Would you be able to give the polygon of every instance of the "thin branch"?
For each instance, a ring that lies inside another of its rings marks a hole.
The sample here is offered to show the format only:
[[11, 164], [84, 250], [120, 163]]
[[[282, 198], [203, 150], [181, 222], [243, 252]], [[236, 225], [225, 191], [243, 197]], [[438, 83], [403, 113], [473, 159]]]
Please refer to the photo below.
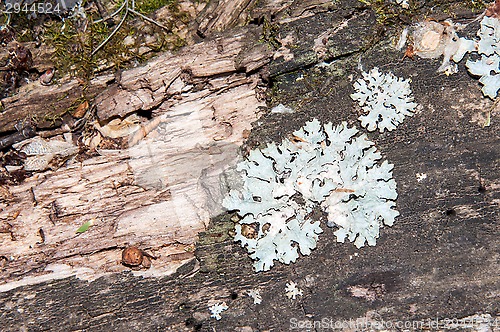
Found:
[[166, 30], [168, 31], [166, 32], [171, 32], [171, 29], [168, 28], [164, 26], [158, 22], [138, 12], [133, 9], [128, 8], [130, 9], [127, 10], [131, 12], [134, 14], [139, 16], [145, 20], [158, 26]]
[[0, 25], [0, 29], [2, 29], [8, 27], [10, 23], [11, 17], [10, 13], [6, 13], [7, 17], [7, 20], [5, 24], [1, 26]]
[[128, 1], [125, 1], [120, 8], [115, 11], [115, 12], [108, 16], [108, 17], [97, 20], [92, 23], [98, 23], [109, 19], [115, 16], [120, 12], [122, 11], [124, 7], [128, 4]]
[[119, 24], [118, 25], [108, 37], [91, 53], [92, 56], [96, 54], [114, 35], [120, 28], [125, 20], [127, 16], [128, 12], [128, 10], [126, 10], [124, 15]]
[[145, 20], [158, 26], [163, 29], [164, 29], [168, 32], [171, 32], [171, 29], [170, 29], [156, 21], [136, 11], [135, 10], [135, 0], [131, 0], [132, 5], [133, 6], [129, 7], [129, 0], [126, 0], [119, 9], [110, 15], [105, 19], [100, 19], [93, 22], [94, 23], [98, 23], [113, 17], [120, 13], [125, 8], [125, 12], [121, 20], [118, 25], [108, 37], [91, 53], [92, 56], [96, 54], [116, 33], [121, 27], [127, 16], [129, 12], [140, 17]]

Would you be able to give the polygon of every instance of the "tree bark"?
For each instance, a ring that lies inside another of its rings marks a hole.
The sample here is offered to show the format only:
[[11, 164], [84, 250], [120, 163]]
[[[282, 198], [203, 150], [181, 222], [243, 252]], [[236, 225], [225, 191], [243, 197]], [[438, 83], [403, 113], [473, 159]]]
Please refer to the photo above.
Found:
[[[482, 96], [479, 84], [460, 63], [458, 73], [449, 77], [436, 72], [442, 59], [403, 59], [404, 50], [395, 50], [392, 40], [400, 36], [400, 25], [383, 30], [377, 9], [356, 1], [263, 2], [256, 4], [242, 1], [230, 8], [246, 8], [256, 23], [265, 16], [274, 21], [256, 27], [251, 24], [214, 35], [175, 54], [164, 54], [137, 68], [122, 71], [95, 99], [96, 112], [102, 126], [114, 118], [123, 119], [138, 112], [148, 111], [151, 119], [128, 137], [128, 150], [100, 151], [100, 155], [33, 176], [20, 185], [7, 187], [0, 217], [6, 231], [0, 234], [3, 262], [0, 300], [4, 330], [51, 330], [64, 325], [68, 330], [181, 331], [328, 331], [344, 323], [342, 330], [398, 330], [397, 322], [413, 324], [410, 330], [449, 328], [446, 319], [470, 319], [474, 324], [454, 326], [458, 330], [498, 330], [499, 312], [498, 242], [500, 189], [498, 105]], [[312, 118], [336, 124], [344, 120], [358, 126], [358, 112], [350, 96], [354, 79], [374, 67], [412, 80], [411, 85], [419, 111], [392, 132], [367, 134], [387, 161], [393, 164], [398, 190], [397, 210], [401, 213], [393, 226], [383, 228], [375, 246], [358, 250], [350, 243], [336, 243], [332, 230], [325, 227], [315, 250], [292, 265], [277, 264], [270, 271], [255, 273], [246, 251], [233, 241], [231, 214], [221, 211], [220, 200], [225, 191], [224, 176], [240, 155], [271, 142], [279, 142]], [[131, 271], [119, 263], [121, 249], [133, 244], [158, 257], [150, 269]], [[284, 104], [296, 110], [291, 114], [261, 112], [266, 94], [268, 106]], [[304, 293], [292, 301], [285, 296], [285, 286], [293, 280]], [[209, 306], [224, 301], [230, 309], [221, 313], [221, 321], [210, 317]], [[218, 25], [204, 16], [198, 28], [227, 29], [227, 25]], [[83, 222], [94, 219], [94, 226], [78, 236], [74, 233]], [[255, 304], [247, 294], [251, 289], [259, 289], [263, 303]], [[460, 6], [459, 2], [449, 2], [438, 9], [444, 13]], [[472, 38], [479, 26], [477, 21], [462, 33]], [[390, 8], [407, 21], [406, 12], [393, 3]], [[225, 17], [218, 22], [237, 22]], [[219, 9], [217, 1], [209, 5]], [[425, 5], [417, 13], [426, 13]], [[39, 230], [45, 230], [43, 242]]]

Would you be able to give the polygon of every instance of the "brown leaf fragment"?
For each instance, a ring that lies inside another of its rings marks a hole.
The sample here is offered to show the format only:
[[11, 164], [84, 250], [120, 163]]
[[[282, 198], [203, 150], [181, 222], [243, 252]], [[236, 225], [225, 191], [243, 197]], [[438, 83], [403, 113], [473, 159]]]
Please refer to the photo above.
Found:
[[13, 220], [18, 219], [16, 218], [20, 215], [21, 211], [22, 210], [18, 210], [14, 212], [11, 216], [11, 217]]
[[144, 256], [143, 258], [142, 265], [144, 268], [149, 269], [151, 266], [152, 265], [151, 260], [148, 256]]
[[89, 108], [89, 104], [87, 100], [86, 100], [82, 103], [73, 111], [72, 116], [79, 119], [83, 117], [86, 113]]

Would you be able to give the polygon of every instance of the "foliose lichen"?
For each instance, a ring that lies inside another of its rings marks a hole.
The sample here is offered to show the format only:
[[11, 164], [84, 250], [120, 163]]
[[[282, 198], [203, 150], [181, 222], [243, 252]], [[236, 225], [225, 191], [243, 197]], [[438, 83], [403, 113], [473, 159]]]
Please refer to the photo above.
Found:
[[381, 133], [385, 130], [392, 131], [404, 120], [405, 116], [412, 116], [417, 104], [413, 102], [412, 92], [410, 86], [410, 80], [399, 78], [390, 73], [385, 74], [380, 72], [377, 66], [368, 72], [363, 72], [362, 77], [355, 82], [353, 86], [356, 92], [351, 95], [351, 99], [356, 100], [366, 114], [357, 118], [361, 121], [361, 125], [371, 132], [378, 128]]
[[241, 219], [236, 225], [235, 241], [240, 241], [250, 254], [256, 271], [267, 271], [273, 266], [275, 260], [287, 264], [295, 262], [299, 255], [309, 255], [316, 246], [319, 234], [323, 232], [319, 221], [312, 220], [311, 213], [316, 209], [323, 209], [328, 215], [328, 226], [339, 228], [335, 233], [338, 242], [344, 242], [346, 237], [359, 248], [366, 244], [374, 245], [379, 235], [379, 228], [384, 225], [392, 225], [395, 217], [400, 214], [393, 209], [397, 195], [395, 181], [392, 177], [392, 166], [386, 161], [379, 163], [381, 155], [365, 135], [356, 136], [357, 129], [348, 127], [346, 121], [336, 127], [329, 123], [322, 126], [319, 121], [315, 119], [293, 134], [290, 139], [285, 139], [279, 144], [272, 143], [262, 150], [252, 150], [247, 159], [237, 164], [237, 170], [241, 172], [243, 179], [243, 187], [231, 190], [224, 200], [223, 205], [229, 210], [236, 210]]
[[500, 88], [500, 69], [499, 65], [500, 59], [500, 22], [498, 18], [485, 16], [481, 22], [481, 26], [477, 34], [480, 38], [476, 43], [476, 49], [481, 58], [474, 60], [469, 59], [466, 63], [466, 66], [471, 74], [476, 76], [480, 76], [479, 82], [483, 85], [482, 91], [484, 95], [493, 99], [496, 98], [498, 91]]

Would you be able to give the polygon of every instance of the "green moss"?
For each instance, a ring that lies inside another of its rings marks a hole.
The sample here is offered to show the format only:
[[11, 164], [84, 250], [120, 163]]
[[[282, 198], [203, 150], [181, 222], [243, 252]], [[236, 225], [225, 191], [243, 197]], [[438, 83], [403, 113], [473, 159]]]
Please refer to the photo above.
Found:
[[[97, 71], [113, 68], [117, 69], [127, 67], [132, 61], [143, 62], [153, 54], [140, 55], [139, 50], [143, 45], [155, 52], [178, 49], [186, 44], [185, 39], [171, 31], [179, 21], [188, 24], [192, 19], [187, 12], [182, 11], [177, 0], [141, 0], [135, 2], [135, 10], [143, 15], [147, 15], [163, 7], [167, 7], [172, 17], [170, 21], [162, 23], [169, 31], [157, 26], [130, 12], [124, 22], [112, 37], [93, 55], [93, 51], [111, 35], [125, 13], [125, 8], [114, 19], [114, 25], [107, 22], [94, 23], [101, 18], [97, 12], [89, 10], [85, 13], [87, 20], [77, 16], [72, 18], [67, 16], [62, 19], [53, 17], [39, 17], [35, 19], [28, 19], [26, 15], [11, 15], [10, 25], [15, 32], [15, 40], [22, 42], [40, 41], [55, 50], [52, 58], [54, 67], [58, 69], [54, 78], [55, 82], [60, 78], [69, 75], [87, 81], [91, 79]], [[119, 0], [105, 9], [110, 13], [116, 11], [123, 4], [124, 0]], [[6, 23], [7, 16], [0, 16], [0, 23]]]
[[54, 64], [57, 69], [56, 77], [68, 73], [83, 79], [90, 78], [96, 63], [91, 61], [91, 42], [89, 33], [78, 28], [73, 20], [67, 20], [63, 22], [52, 21], [50, 25], [46, 27], [44, 41], [55, 49], [54, 58]]
[[88, 100], [83, 94], [82, 96], [74, 100], [72, 104], [68, 107], [65, 113], [71, 113], [77, 109], [81, 104]]
[[465, 6], [473, 11], [480, 11], [484, 10], [487, 6], [482, 0], [466, 0], [465, 2]]
[[391, 25], [400, 22], [403, 17], [405, 22], [406, 22], [416, 16], [432, 17], [434, 15], [443, 13], [453, 17], [457, 11], [458, 8], [471, 10], [474, 12], [479, 12], [485, 9], [488, 6], [481, 0], [468, 0], [460, 2], [445, 2], [436, 0], [434, 1], [426, 1], [425, 7], [417, 1], [409, 1], [409, 8], [406, 9], [399, 5], [395, 1], [385, 0], [357, 0], [360, 2], [372, 8], [376, 14], [378, 23], [385, 26]]
[[54, 56], [54, 64], [61, 76], [67, 73], [85, 80], [89, 79], [93, 76], [94, 72], [99, 66], [104, 67], [108, 63], [112, 63], [115, 67], [119, 68], [123, 66], [124, 62], [129, 61], [133, 54], [124, 46], [123, 41], [130, 32], [130, 28], [125, 26], [116, 33], [103, 48], [101, 52], [93, 57], [92, 52], [99, 44], [107, 38], [111, 32], [104, 22], [93, 24], [89, 23], [85, 29], [82, 29], [78, 20], [67, 19], [63, 22], [54, 22], [45, 32], [45, 39], [46, 43], [54, 47], [55, 51]]
[[201, 246], [206, 245], [210, 245], [216, 243], [220, 243], [226, 241], [231, 237], [230, 233], [234, 228], [234, 224], [231, 220], [231, 215], [227, 214], [222, 214], [221, 216], [212, 219], [211, 224], [207, 230], [207, 231], [200, 233], [199, 239], [197, 245]]
[[275, 23], [271, 23], [267, 18], [264, 18], [262, 33], [259, 42], [266, 43], [275, 49], [277, 49], [282, 46], [277, 37], [279, 33], [279, 24]]
[[[86, 22], [79, 18], [67, 19], [62, 22], [51, 21], [50, 25], [45, 30], [45, 42], [55, 48], [54, 64], [58, 70], [59, 77], [68, 73], [88, 81], [96, 71], [112, 67], [117, 69], [126, 67], [132, 60], [142, 62], [147, 58], [139, 54], [139, 49], [144, 43], [146, 36], [145, 32], [137, 28], [135, 23], [143, 19], [130, 13], [128, 17], [114, 35], [92, 56], [92, 52], [108, 38], [116, 27], [103, 22], [94, 23], [92, 17]], [[152, 34], [158, 42], [152, 46], [149, 42], [146, 46], [157, 52], [176, 49], [185, 45], [184, 39], [149, 22], [145, 22], [144, 25], [151, 25], [148, 34]], [[180, 11], [177, 0], [147, 0], [136, 3], [136, 10], [145, 14], [167, 5], [173, 16], [172, 22], [164, 24], [168, 27], [172, 27], [175, 20], [189, 21], [191, 19], [187, 13]], [[115, 19], [115, 25], [120, 18], [119, 14]], [[121, 4], [119, 2], [113, 10], [118, 9]], [[126, 13], [122, 10], [121, 17]]]
[[207, 273], [213, 272], [220, 273], [224, 270], [226, 265], [224, 256], [232, 256], [228, 251], [228, 243], [233, 247], [234, 237], [234, 223], [231, 219], [232, 214], [224, 213], [216, 217], [212, 218], [211, 222], [207, 230], [199, 234], [199, 238], [196, 244], [197, 252], [197, 256], [202, 257], [201, 262], [200, 271]]
[[32, 119], [35, 120], [37, 124], [44, 123], [48, 125], [50, 127], [55, 127], [62, 122], [62, 114], [58, 113], [56, 110], [52, 110], [48, 112], [46, 112], [40, 122], [40, 119]]
[[139, 1], [135, 2], [135, 10], [143, 14], [148, 14], [153, 12], [163, 7], [168, 6], [169, 6], [169, 9], [174, 8], [178, 8], [178, 1], [176, 0], [141, 0], [143, 1]]
[[[124, 68], [132, 60], [136, 60], [140, 61], [144, 60], [137, 51], [138, 45], [138, 39], [134, 37], [134, 42], [131, 44], [126, 44], [127, 38], [129, 36], [140, 36], [140, 32], [134, 27], [128, 24], [124, 23], [120, 29], [116, 33], [93, 57], [92, 62], [97, 64], [100, 67], [107, 67], [111, 65], [116, 69]], [[114, 28], [108, 28], [104, 22], [100, 22], [96, 24], [92, 24], [91, 30], [89, 36], [90, 41], [92, 45], [92, 50], [95, 50], [112, 32]]]
[[[18, 14], [12, 13], [11, 15], [10, 22], [9, 26], [16, 32], [16, 40], [21, 43], [33, 41], [33, 29], [29, 28], [33, 25], [33, 20], [29, 19], [28, 16], [20, 13]], [[7, 15], [1, 15], [0, 26], [3, 26], [7, 21]]]
[[100, 53], [93, 57], [92, 52], [111, 32], [104, 22], [93, 24], [89, 23], [82, 27], [82, 21], [77, 19], [67, 19], [62, 22], [52, 21], [50, 25], [46, 26], [44, 37], [44, 41], [49, 45], [53, 47], [55, 51], [53, 59], [54, 65], [57, 69], [56, 78], [69, 74], [84, 80], [88, 80], [93, 76], [96, 69], [100, 66], [106, 66], [106, 63], [113, 63], [115, 67], [121, 68], [125, 62], [130, 60], [131, 55], [128, 49], [124, 46], [123, 42], [125, 38], [130, 32], [130, 28], [123, 26], [105, 46]]
[[377, 19], [377, 23], [384, 25], [389, 25], [399, 21], [399, 16], [402, 14], [408, 15], [412, 10], [411, 8], [407, 9], [402, 8], [401, 6], [394, 2], [390, 2], [386, 0], [358, 0], [362, 3], [372, 8], [376, 15]]
[[146, 15], [152, 13], [161, 8], [167, 7], [169, 11], [172, 16], [174, 21], [180, 21], [184, 23], [188, 23], [191, 19], [188, 13], [181, 10], [179, 4], [178, 0], [143, 0], [139, 2], [135, 2], [135, 10], [140, 13]]

